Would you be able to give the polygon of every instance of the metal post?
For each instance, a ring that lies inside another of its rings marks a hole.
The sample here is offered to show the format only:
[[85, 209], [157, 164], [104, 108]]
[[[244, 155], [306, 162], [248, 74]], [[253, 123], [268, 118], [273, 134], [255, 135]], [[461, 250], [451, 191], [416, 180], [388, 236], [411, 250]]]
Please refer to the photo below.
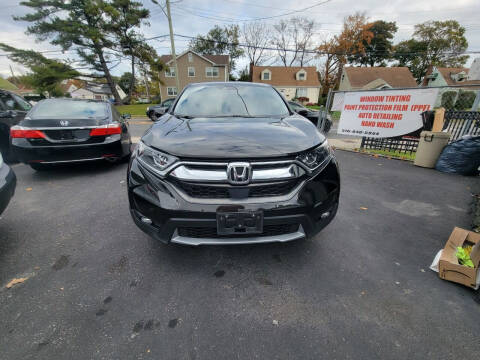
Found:
[[477, 90], [476, 98], [475, 99], [471, 110], [474, 111], [478, 111], [478, 110], [480, 103], [480, 90]]
[[170, 36], [171, 46], [172, 57], [173, 59], [175, 70], [176, 85], [177, 89], [177, 94], [180, 93], [179, 77], [177, 63], [175, 49], [173, 31], [172, 21], [171, 17], [170, 6], [170, 0], [166, 0], [167, 17], [168, 19]]
[[317, 123], [317, 127], [323, 134], [325, 127], [325, 126], [327, 119], [328, 112], [331, 105], [333, 91], [332, 93], [332, 88], [329, 88], [329, 89], [326, 102], [325, 109], [321, 111], [319, 111], [319, 117]]

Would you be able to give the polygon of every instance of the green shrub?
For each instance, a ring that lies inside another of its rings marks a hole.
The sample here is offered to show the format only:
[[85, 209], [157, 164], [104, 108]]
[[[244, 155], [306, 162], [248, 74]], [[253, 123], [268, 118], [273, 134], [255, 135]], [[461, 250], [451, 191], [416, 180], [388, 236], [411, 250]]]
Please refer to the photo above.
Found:
[[476, 97], [476, 93], [474, 91], [470, 91], [460, 90], [457, 100], [455, 103], [454, 109], [459, 110], [469, 110], [472, 108], [474, 101]]
[[455, 91], [447, 91], [443, 93], [441, 99], [441, 106], [448, 110], [453, 109], [455, 104], [455, 99], [457, 95], [457, 92]]

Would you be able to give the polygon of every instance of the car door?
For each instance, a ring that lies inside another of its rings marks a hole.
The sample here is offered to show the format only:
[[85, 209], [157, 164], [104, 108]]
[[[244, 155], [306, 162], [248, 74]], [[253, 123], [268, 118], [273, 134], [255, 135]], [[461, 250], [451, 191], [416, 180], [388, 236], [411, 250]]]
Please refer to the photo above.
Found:
[[10, 127], [19, 123], [25, 116], [27, 112], [31, 109], [31, 105], [19, 96], [8, 92], [0, 92], [0, 103], [4, 113], [2, 114], [3, 122]]
[[124, 154], [130, 153], [131, 137], [129, 131], [129, 124], [128, 120], [123, 117], [118, 111], [115, 107], [114, 105], [110, 104], [111, 111], [112, 117], [112, 121], [120, 123], [122, 128], [122, 132], [121, 136], [122, 140], [122, 146]]

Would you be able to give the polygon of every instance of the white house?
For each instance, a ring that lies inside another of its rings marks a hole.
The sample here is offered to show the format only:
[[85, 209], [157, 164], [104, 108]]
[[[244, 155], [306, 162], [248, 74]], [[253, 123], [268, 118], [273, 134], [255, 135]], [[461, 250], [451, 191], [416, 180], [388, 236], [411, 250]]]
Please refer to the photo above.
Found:
[[[74, 88], [70, 87], [69, 92], [72, 98], [82, 99], [105, 100], [110, 100], [114, 99], [112, 92], [108, 84], [101, 84], [97, 83], [87, 82], [83, 87], [79, 87], [73, 86]], [[126, 95], [122, 89], [116, 84], [116, 88], [121, 99], [125, 99]]]
[[289, 100], [296, 98], [304, 97], [308, 99], [307, 102], [317, 103], [318, 101], [320, 89], [320, 84], [317, 73], [316, 68], [311, 66], [303, 67], [266, 66], [250, 66], [251, 82], [269, 84], [273, 86], [283, 93], [285, 97]]

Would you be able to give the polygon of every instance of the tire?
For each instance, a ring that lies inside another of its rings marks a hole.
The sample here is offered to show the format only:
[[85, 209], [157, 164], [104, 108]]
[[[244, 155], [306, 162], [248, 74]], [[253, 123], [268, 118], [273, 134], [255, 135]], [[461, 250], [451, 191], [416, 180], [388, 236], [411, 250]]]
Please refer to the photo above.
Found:
[[9, 163], [13, 163], [17, 162], [17, 160], [15, 156], [9, 143], [10, 143], [10, 139], [8, 134], [3, 133], [1, 129], [0, 130], [0, 151], [3, 158], [5, 162]]
[[325, 125], [324, 132], [326, 134], [330, 131], [332, 123], [329, 121], [327, 121]]

